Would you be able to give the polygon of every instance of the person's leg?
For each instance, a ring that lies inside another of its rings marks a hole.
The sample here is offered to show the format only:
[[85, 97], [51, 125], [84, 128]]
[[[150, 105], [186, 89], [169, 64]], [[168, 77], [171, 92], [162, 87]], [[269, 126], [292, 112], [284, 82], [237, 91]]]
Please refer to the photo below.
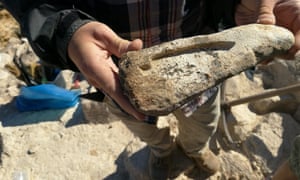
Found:
[[117, 106], [109, 97], [105, 97], [104, 101], [106, 102], [111, 113], [112, 113], [118, 117], [124, 122], [127, 127], [135, 136], [139, 137], [141, 141], [145, 142], [149, 146], [151, 151], [149, 161], [149, 171], [151, 179], [167, 179], [169, 169], [169, 162], [170, 158], [169, 157], [173, 149], [173, 143], [170, 133], [169, 128], [164, 128], [160, 129], [154, 124], [150, 124], [146, 122], [139, 121], [135, 119], [131, 116], [125, 113], [117, 107]]
[[175, 110], [174, 114], [178, 120], [178, 124], [179, 134], [177, 138], [179, 144], [183, 149], [188, 156], [194, 159], [197, 165], [208, 172], [213, 173], [218, 170], [220, 165], [219, 160], [216, 155], [211, 152], [209, 148], [209, 141], [216, 131], [220, 114], [220, 93], [218, 89], [218, 92], [214, 95], [204, 104], [197, 109], [193, 114], [188, 117], [186, 117], [181, 109]]

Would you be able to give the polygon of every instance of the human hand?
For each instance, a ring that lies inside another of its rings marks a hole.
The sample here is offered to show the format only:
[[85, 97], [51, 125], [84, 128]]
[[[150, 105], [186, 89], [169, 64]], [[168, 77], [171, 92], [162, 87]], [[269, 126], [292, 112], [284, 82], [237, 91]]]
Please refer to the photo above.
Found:
[[252, 23], [273, 24], [275, 24], [275, 16], [273, 13], [273, 9], [277, 0], [241, 0], [240, 4], [237, 6], [235, 14], [235, 20], [238, 26], [239, 25], [248, 24]]
[[285, 58], [289, 59], [293, 59], [295, 54], [300, 50], [300, 0], [241, 0], [241, 2], [236, 9], [235, 18], [237, 25], [249, 24], [250, 23], [273, 24], [284, 27], [288, 29], [295, 34], [295, 43], [293, 47], [289, 50], [289, 54]]
[[145, 120], [145, 115], [136, 111], [129, 101], [127, 97], [123, 93], [119, 82], [118, 73], [118, 67], [114, 63], [111, 57], [113, 55], [119, 57], [124, 53], [128, 51], [134, 50], [138, 50], [142, 48], [142, 41], [138, 39], [132, 41], [128, 41], [121, 38], [114, 33], [109, 27], [102, 23], [96, 22], [91, 22], [84, 25], [77, 30], [74, 34], [70, 41], [68, 48], [68, 52], [69, 56], [81, 72], [90, 83], [94, 86], [104, 91], [108, 95], [116, 101], [121, 108], [134, 117], [139, 120]]

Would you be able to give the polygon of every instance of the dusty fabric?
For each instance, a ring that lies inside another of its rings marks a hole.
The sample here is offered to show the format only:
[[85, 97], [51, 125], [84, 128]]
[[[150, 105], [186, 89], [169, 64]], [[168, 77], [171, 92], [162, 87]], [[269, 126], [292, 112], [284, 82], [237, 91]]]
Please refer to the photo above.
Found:
[[134, 118], [121, 110], [109, 97], [105, 97], [104, 102], [106, 102], [108, 106], [110, 112], [117, 116], [126, 126], [129, 130], [133, 132], [133, 134], [139, 138], [148, 145], [151, 149], [155, 156], [160, 157], [167, 155], [171, 152], [172, 148], [172, 140], [170, 134], [169, 128], [166, 128], [160, 129], [155, 125], [157, 124], [150, 124], [146, 122], [142, 121], [139, 121]]
[[[188, 117], [186, 117], [184, 112], [180, 109], [174, 112], [174, 114], [178, 120], [178, 124], [179, 132], [178, 139], [184, 150], [189, 156], [193, 156], [197, 157], [201, 152], [202, 150], [206, 150], [208, 147], [208, 143], [211, 137], [215, 133], [220, 113], [220, 95], [219, 90], [215, 95], [211, 97], [208, 101], [201, 106], [192, 114]], [[167, 155], [171, 152], [172, 148], [172, 137], [171, 139], [169, 128], [160, 129], [154, 124], [150, 124], [142, 121], [138, 121], [123, 112], [108, 98], [106, 98], [105, 101], [108, 105], [110, 111], [121, 119], [132, 132], [143, 141], [145, 142], [150, 146], [152, 151], [156, 156], [161, 157]]]
[[198, 157], [200, 153], [208, 148], [209, 142], [212, 136], [215, 132], [217, 127], [220, 116], [220, 92], [217, 87], [217, 92], [210, 98], [188, 117], [184, 114], [186, 113], [180, 109], [176, 110], [174, 113], [178, 121], [178, 127], [179, 131], [178, 140], [180, 144], [187, 154], [188, 156], [193, 157]]

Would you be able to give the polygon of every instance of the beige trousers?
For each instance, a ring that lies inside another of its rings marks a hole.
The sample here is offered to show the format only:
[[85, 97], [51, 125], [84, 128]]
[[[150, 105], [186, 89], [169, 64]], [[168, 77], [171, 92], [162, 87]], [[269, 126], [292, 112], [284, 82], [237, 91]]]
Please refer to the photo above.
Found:
[[[193, 157], [193, 156], [197, 157], [201, 152], [203, 150], [207, 148], [211, 137], [216, 131], [220, 114], [220, 93], [218, 89], [218, 92], [214, 95], [204, 104], [199, 108], [189, 117], [185, 117], [184, 113], [179, 109], [174, 112], [174, 114], [178, 121], [178, 125], [179, 133], [177, 139], [188, 156]], [[155, 156], [161, 157], [167, 155], [171, 152], [172, 148], [172, 140], [170, 134], [169, 128], [165, 128], [159, 129], [156, 125], [150, 124], [140, 121], [138, 121], [134, 118], [121, 111], [110, 99], [106, 97], [105, 101], [108, 105], [109, 110], [114, 114], [119, 117], [132, 132], [143, 141], [148, 144]]]

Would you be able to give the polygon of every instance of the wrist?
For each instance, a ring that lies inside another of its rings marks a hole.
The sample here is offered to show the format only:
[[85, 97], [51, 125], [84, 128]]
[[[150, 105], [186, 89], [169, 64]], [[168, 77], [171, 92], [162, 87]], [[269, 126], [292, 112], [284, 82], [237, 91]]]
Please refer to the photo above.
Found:
[[61, 20], [59, 22], [57, 26], [58, 28], [56, 31], [56, 42], [57, 50], [59, 54], [65, 62], [65, 64], [68, 64], [69, 68], [77, 71], [76, 67], [70, 59], [68, 55], [68, 46], [71, 39], [75, 32], [82, 26], [94, 20], [93, 19], [93, 18], [86, 14], [80, 11], [74, 10], [68, 10], [64, 12], [63, 12], [61, 16]]

